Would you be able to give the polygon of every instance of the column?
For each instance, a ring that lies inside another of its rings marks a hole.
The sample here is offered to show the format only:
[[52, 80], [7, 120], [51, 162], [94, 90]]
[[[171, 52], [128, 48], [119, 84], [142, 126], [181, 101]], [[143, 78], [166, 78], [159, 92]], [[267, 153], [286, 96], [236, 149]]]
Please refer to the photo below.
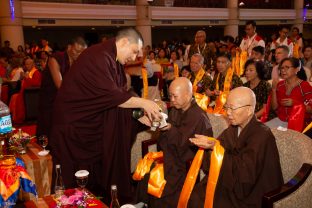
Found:
[[229, 15], [228, 18], [226, 25], [224, 29], [224, 35], [230, 35], [234, 37], [238, 36], [239, 17], [238, 0], [227, 0], [227, 6]]
[[136, 29], [142, 34], [144, 41], [144, 46], [149, 45], [151, 46], [152, 44], [151, 24], [151, 11], [149, 5], [146, 0], [136, 0], [136, 11], [137, 15], [136, 20]]
[[294, 2], [294, 7], [296, 14], [296, 15], [295, 19], [294, 24], [293, 26], [298, 27], [300, 32], [303, 32], [303, 28], [304, 18], [303, 10], [304, 4], [304, 0], [293, 0]]
[[22, 22], [22, 15], [21, 4], [20, 0], [1, 0], [0, 3], [0, 35], [1, 45], [3, 46], [4, 41], [9, 40], [11, 44], [11, 49], [12, 47], [15, 51], [17, 50], [17, 46], [20, 45], [24, 46], [24, 40]]

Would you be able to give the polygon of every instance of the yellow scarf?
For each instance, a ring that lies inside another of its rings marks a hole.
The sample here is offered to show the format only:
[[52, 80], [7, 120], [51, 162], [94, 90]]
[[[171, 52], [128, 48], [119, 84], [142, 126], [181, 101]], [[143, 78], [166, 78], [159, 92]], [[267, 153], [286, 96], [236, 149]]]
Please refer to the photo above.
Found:
[[247, 60], [247, 51], [242, 51], [240, 55], [240, 63], [239, 61], [240, 69], [239, 74], [237, 74], [240, 78], [241, 74], [242, 76], [244, 72], [244, 66]]
[[198, 72], [196, 76], [192, 86], [193, 86], [193, 93], [196, 93], [197, 89], [197, 85], [200, 80], [201, 82], [201, 80], [203, 77], [205, 73], [204, 69], [202, 67]]
[[[215, 141], [215, 145], [211, 154], [211, 159], [209, 171], [209, 175], [206, 190], [205, 204], [204, 207], [207, 208], [213, 208], [213, 202], [215, 190], [223, 160], [225, 150], [221, 145], [219, 141], [211, 137], [206, 138], [210, 140]], [[196, 154], [193, 160], [182, 189], [179, 199], [177, 208], [187, 208], [187, 205], [194, 186], [203, 160], [204, 151], [203, 149], [199, 149]]]
[[[225, 112], [223, 108], [224, 104], [226, 103], [227, 97], [230, 91], [232, 82], [232, 79], [234, 71], [232, 68], [229, 68], [226, 74], [225, 80], [224, 83], [223, 91], [220, 91], [220, 95], [217, 97], [215, 102], [216, 102], [214, 109], [211, 108], [211, 106], [208, 110], [209, 113], [224, 114], [225, 114]], [[220, 72], [217, 77], [216, 84], [216, 90], [219, 90], [219, 84]]]
[[299, 44], [295, 43], [293, 43], [293, 57], [295, 58], [299, 58]]

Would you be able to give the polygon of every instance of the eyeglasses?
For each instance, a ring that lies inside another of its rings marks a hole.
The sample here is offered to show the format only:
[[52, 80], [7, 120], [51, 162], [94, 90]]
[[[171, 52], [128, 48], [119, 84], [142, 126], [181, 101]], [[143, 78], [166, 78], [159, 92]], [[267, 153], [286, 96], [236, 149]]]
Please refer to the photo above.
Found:
[[291, 66], [281, 66], [280, 69], [283, 70], [287, 70], [295, 67]]
[[225, 104], [224, 109], [227, 111], [231, 111], [232, 112], [236, 110], [244, 107], [250, 106], [252, 105], [244, 105], [239, 107], [233, 108], [235, 107], [226, 106]]

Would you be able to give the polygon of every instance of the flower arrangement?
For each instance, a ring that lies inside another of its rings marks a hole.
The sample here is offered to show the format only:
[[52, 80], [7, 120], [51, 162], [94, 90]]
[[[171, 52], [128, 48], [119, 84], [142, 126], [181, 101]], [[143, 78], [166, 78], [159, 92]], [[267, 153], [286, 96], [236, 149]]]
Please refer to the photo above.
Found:
[[22, 154], [26, 153], [25, 148], [28, 143], [36, 141], [34, 140], [35, 136], [30, 136], [28, 133], [24, 132], [20, 129], [13, 131], [13, 135], [11, 137], [8, 142], [9, 146], [9, 149], [12, 151], [18, 152]]
[[102, 207], [102, 203], [97, 199], [92, 196], [86, 191], [82, 191], [78, 189], [68, 189], [66, 190], [65, 190], [63, 195], [60, 197], [56, 199], [54, 206], [50, 206], [50, 207], [57, 208], [88, 208], [90, 207], [95, 208]]

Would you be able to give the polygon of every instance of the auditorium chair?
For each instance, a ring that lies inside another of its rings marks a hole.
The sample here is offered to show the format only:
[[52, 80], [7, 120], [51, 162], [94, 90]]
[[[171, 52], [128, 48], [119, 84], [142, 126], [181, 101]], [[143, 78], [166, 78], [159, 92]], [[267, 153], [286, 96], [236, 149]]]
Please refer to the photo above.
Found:
[[285, 184], [283, 186], [271, 191], [263, 196], [263, 202], [262, 207], [265, 208], [312, 208], [312, 176], [311, 172], [312, 168], [312, 140], [305, 135], [298, 132], [292, 130], [282, 131], [276, 129], [271, 129], [275, 137], [279, 153], [283, 176]]

